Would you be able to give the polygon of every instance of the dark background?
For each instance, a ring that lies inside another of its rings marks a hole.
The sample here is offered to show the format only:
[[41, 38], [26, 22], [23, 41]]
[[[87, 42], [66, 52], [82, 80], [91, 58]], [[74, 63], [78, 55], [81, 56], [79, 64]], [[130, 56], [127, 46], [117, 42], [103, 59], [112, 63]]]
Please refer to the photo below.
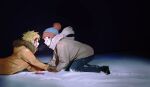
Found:
[[74, 28], [76, 35], [75, 35], [77, 40], [88, 44], [92, 46], [95, 50], [95, 54], [116, 53], [123, 53], [127, 54], [143, 56], [150, 57], [150, 44], [149, 40], [150, 36], [149, 31], [144, 25], [144, 11], [143, 2], [136, 0], [81, 0], [1, 0], [0, 3], [1, 10], [0, 15], [1, 26], [0, 33], [0, 57], [4, 57], [10, 55], [12, 52], [12, 42], [16, 39], [21, 37], [23, 32], [34, 29], [34, 30], [39, 32], [41, 35], [44, 29], [50, 27], [53, 22], [57, 21], [62, 23], [63, 27], [70, 25]]

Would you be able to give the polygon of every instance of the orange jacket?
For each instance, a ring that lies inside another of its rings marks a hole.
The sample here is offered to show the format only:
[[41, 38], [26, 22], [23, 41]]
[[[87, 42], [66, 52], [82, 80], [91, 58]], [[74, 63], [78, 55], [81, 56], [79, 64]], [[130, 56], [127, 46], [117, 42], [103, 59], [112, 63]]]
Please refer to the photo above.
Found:
[[45, 64], [39, 61], [30, 50], [26, 47], [22, 45], [23, 46], [15, 47], [14, 46], [14, 50], [12, 55], [8, 57], [4, 58], [0, 58], [0, 74], [13, 74], [26, 69], [29, 71], [36, 71], [43, 70], [47, 70], [48, 65]]

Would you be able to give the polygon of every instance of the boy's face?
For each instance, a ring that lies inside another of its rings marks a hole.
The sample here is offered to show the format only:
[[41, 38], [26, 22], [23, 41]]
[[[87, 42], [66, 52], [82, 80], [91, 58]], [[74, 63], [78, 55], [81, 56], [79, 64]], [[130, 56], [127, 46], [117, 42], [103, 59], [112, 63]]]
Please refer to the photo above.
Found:
[[44, 42], [47, 46], [50, 46], [52, 41], [52, 38], [56, 36], [54, 33], [48, 32], [44, 32], [43, 36]]
[[48, 46], [52, 45], [51, 44], [52, 38], [46, 37], [44, 39], [44, 43]]
[[39, 45], [39, 39], [37, 37], [33, 42], [34, 45], [37, 49]]

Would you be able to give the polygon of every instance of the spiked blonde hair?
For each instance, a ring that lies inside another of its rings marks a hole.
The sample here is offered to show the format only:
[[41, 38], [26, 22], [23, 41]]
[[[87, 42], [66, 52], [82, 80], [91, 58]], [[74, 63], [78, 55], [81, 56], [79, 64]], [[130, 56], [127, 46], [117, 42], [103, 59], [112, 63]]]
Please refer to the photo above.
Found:
[[26, 41], [28, 41], [32, 43], [35, 39], [40, 39], [40, 34], [39, 36], [38, 32], [35, 32], [33, 29], [32, 31], [25, 32], [23, 35], [22, 39]]

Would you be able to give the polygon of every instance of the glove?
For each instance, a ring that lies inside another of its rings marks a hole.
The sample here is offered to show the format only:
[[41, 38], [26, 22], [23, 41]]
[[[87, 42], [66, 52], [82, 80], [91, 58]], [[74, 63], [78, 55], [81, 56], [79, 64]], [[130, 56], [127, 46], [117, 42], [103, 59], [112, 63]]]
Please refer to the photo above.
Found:
[[33, 74], [45, 74], [45, 73], [41, 71], [37, 71]]
[[70, 34], [75, 34], [73, 28], [71, 26], [67, 26], [69, 27], [64, 28], [62, 32], [60, 33], [63, 34], [65, 36], [69, 35]]
[[56, 70], [56, 66], [52, 66], [50, 64], [47, 70], [50, 72], [59, 72]]

